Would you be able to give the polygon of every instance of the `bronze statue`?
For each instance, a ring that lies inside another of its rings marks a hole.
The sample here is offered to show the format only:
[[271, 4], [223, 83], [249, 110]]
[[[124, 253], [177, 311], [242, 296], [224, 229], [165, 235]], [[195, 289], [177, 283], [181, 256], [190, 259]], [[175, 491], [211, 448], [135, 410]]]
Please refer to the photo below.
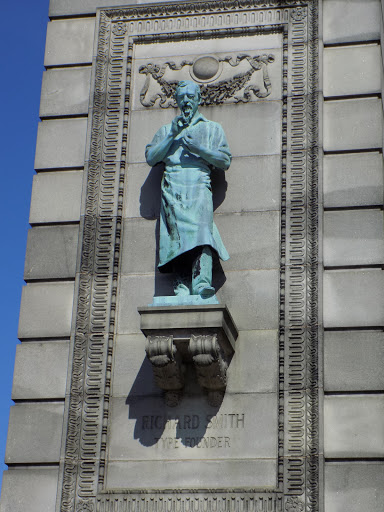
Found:
[[180, 81], [177, 87], [175, 97], [181, 112], [170, 124], [164, 126], [157, 132], [152, 141], [146, 148], [146, 159], [148, 164], [153, 166], [163, 161], [165, 165], [161, 188], [162, 192], [160, 218], [159, 270], [163, 272], [175, 271], [181, 276], [188, 270], [190, 277], [190, 282], [179, 281], [174, 288], [175, 294], [179, 296], [188, 295], [198, 295], [205, 300], [215, 294], [215, 290], [212, 286], [212, 251], [216, 251], [221, 260], [227, 260], [229, 256], [224, 246], [213, 220], [213, 209], [210, 174], [213, 168], [227, 170], [231, 162], [231, 153], [223, 130], [220, 124], [207, 120], [198, 110], [200, 99], [200, 87], [192, 81]]

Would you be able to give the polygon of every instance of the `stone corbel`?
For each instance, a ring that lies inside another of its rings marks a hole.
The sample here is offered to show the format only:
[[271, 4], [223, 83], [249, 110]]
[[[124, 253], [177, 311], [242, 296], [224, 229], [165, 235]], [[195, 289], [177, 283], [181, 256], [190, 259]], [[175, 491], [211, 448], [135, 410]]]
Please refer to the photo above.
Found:
[[147, 358], [151, 361], [156, 384], [165, 391], [165, 398], [167, 405], [174, 406], [179, 403], [184, 385], [185, 365], [194, 365], [200, 386], [208, 392], [208, 400], [210, 404], [216, 406], [220, 404], [223, 398], [227, 382], [227, 369], [234, 352], [238, 331], [226, 306], [220, 305], [201, 305], [197, 306], [183, 306], [145, 307], [138, 310], [141, 317], [141, 329], [147, 340], [146, 345]]
[[189, 344], [189, 351], [192, 357], [196, 372], [198, 381], [201, 387], [208, 390], [208, 400], [211, 405], [218, 405], [221, 401], [223, 397], [227, 382], [227, 374], [228, 362], [225, 358], [224, 353], [219, 344], [217, 339], [217, 335], [196, 335], [192, 334]]
[[167, 405], [174, 406], [179, 403], [184, 385], [184, 368], [176, 347], [173, 342], [173, 336], [159, 336], [153, 335], [147, 337], [146, 352], [148, 358], [152, 365], [156, 385], [165, 391], [165, 398]]

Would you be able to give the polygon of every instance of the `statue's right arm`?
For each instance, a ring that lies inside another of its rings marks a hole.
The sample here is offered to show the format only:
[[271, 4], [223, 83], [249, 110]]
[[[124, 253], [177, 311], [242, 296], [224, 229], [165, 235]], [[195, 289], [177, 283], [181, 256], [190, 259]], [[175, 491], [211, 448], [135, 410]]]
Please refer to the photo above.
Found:
[[165, 126], [160, 129], [156, 134], [154, 138], [151, 143], [146, 146], [145, 154], [148, 165], [154, 166], [164, 160], [178, 132], [175, 125], [175, 119], [170, 128]]

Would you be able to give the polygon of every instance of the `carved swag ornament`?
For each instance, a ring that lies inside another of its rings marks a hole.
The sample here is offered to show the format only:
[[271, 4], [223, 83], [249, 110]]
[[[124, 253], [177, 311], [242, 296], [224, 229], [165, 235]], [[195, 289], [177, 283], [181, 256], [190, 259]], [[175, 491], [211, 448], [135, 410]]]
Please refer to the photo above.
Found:
[[[147, 76], [140, 94], [141, 104], [146, 107], [153, 107], [157, 103], [162, 108], [177, 107], [174, 97], [177, 85], [180, 79], [178, 72], [185, 67], [189, 69], [190, 74], [195, 81], [200, 83], [201, 101], [201, 106], [220, 105], [232, 99], [237, 103], [245, 103], [255, 98], [266, 98], [271, 94], [272, 86], [268, 72], [268, 65], [274, 62], [275, 58], [273, 54], [252, 56], [247, 54], [241, 54], [234, 58], [230, 56], [223, 57], [205, 56], [192, 61], [183, 61], [179, 64], [171, 61], [161, 65], [151, 62], [139, 68], [139, 73]], [[218, 79], [226, 68], [232, 67], [236, 71], [241, 63], [247, 63], [247, 69], [223, 80]], [[252, 81], [253, 74], [258, 71], [262, 72], [263, 88]], [[171, 80], [165, 78], [165, 73], [170, 70], [174, 73], [175, 78]]]

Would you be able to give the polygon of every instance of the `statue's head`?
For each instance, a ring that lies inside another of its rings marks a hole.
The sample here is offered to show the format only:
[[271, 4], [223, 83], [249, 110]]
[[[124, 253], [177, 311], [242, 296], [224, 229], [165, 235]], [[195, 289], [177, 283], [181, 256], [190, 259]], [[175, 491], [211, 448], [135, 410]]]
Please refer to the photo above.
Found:
[[175, 97], [177, 104], [181, 111], [182, 115], [186, 122], [190, 121], [197, 110], [201, 98], [200, 89], [199, 85], [192, 81], [180, 81], [177, 86], [175, 93]]

